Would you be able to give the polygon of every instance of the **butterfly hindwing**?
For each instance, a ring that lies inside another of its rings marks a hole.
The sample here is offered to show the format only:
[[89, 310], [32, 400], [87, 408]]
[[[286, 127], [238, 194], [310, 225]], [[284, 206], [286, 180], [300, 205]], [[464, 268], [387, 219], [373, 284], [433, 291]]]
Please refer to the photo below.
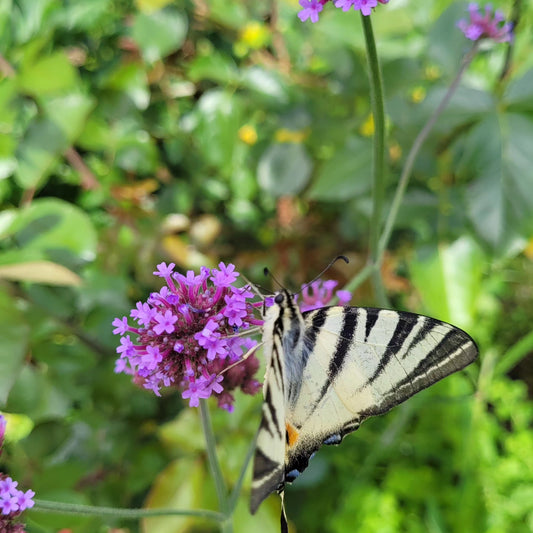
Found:
[[258, 434], [252, 486], [251, 508], [253, 513], [263, 499], [275, 490], [282, 491], [285, 482], [291, 481], [307, 467], [310, 456], [323, 444], [338, 444], [346, 434], [357, 429], [366, 418], [383, 413], [439, 380], [471, 363], [478, 353], [475, 343], [465, 332], [449, 324], [427, 317], [410, 313], [370, 308], [348, 307], [326, 307], [302, 314], [287, 290], [276, 294], [274, 305], [267, 310], [263, 332], [264, 352], [267, 358], [262, 419]]
[[263, 390], [264, 401], [262, 407], [262, 415], [260, 427], [257, 436], [253, 470], [251, 505], [251, 512], [255, 513], [260, 503], [272, 492], [283, 486], [285, 477], [285, 470], [284, 466], [285, 458], [285, 365], [283, 357], [282, 337], [279, 333], [275, 336], [273, 331], [277, 324], [280, 315], [278, 306], [274, 305], [267, 310], [263, 332], [263, 353], [266, 354], [267, 362]]

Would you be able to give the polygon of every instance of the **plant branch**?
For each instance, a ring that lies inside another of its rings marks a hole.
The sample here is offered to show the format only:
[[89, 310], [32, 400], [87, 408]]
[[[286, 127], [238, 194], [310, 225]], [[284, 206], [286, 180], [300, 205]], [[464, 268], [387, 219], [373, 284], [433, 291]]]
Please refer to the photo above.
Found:
[[109, 507], [105, 507], [75, 504], [35, 499], [35, 505], [32, 510], [43, 512], [66, 514], [72, 514], [88, 516], [97, 516], [130, 519], [138, 519], [148, 517], [168, 515], [172, 515], [195, 516], [213, 520], [219, 522], [223, 522], [226, 517], [221, 513], [215, 511], [202, 509], [190, 510], [183, 510], [166, 508], [156, 509], [128, 509]]
[[410, 150], [405, 162], [398, 184], [385, 224], [384, 230], [379, 241], [378, 252], [378, 264], [381, 262], [390, 238], [405, 192], [416, 158], [422, 146], [436, 122], [448, 104], [451, 98], [456, 90], [463, 75], [479, 48], [479, 41], [476, 41], [471, 49], [464, 58], [459, 70], [440, 103], [417, 136]]

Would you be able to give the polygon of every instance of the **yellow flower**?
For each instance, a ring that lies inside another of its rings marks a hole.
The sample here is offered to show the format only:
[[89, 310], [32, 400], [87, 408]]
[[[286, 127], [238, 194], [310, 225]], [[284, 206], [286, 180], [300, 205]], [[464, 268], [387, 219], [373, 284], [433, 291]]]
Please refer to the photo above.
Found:
[[254, 145], [257, 141], [258, 136], [256, 130], [253, 126], [249, 125], [243, 125], [238, 132], [239, 139], [243, 142], [249, 145]]
[[424, 72], [424, 75], [427, 80], [432, 81], [438, 79], [441, 75], [441, 71], [439, 67], [437, 66], [427, 66]]
[[263, 47], [269, 42], [270, 34], [268, 27], [256, 21], [252, 21], [245, 26], [240, 35], [240, 41], [249, 48], [254, 49], [258, 49]]
[[309, 133], [305, 130], [291, 130], [284, 128], [280, 128], [275, 133], [275, 140], [280, 143], [302, 143]]
[[426, 92], [425, 88], [421, 87], [416, 87], [411, 93], [411, 100], [415, 103], [419, 103], [424, 100], [426, 96]]

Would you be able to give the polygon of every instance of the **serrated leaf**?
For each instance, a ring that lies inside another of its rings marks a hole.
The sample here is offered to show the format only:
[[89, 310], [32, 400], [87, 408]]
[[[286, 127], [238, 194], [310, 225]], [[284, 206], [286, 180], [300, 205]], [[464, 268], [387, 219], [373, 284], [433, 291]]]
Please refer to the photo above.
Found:
[[263, 190], [276, 197], [287, 195], [293, 195], [301, 192], [308, 182], [310, 178], [312, 169], [312, 162], [305, 149], [301, 144], [292, 144], [285, 143], [281, 144], [274, 144], [268, 147], [260, 158], [258, 165], [258, 183]]
[[428, 37], [428, 51], [429, 55], [437, 65], [450, 73], [455, 73], [463, 57], [470, 48], [469, 42], [456, 26], [457, 21], [462, 18], [467, 18], [468, 14], [464, 4], [454, 3], [444, 11], [431, 28]]
[[22, 314], [18, 309], [14, 300], [6, 293], [0, 290], [0, 337], [1, 341], [0, 346], [0, 403], [5, 404], [9, 393], [19, 374], [23, 367], [24, 358], [26, 354], [29, 335], [29, 325], [26, 323]]
[[513, 80], [509, 85], [504, 95], [504, 102], [513, 109], [529, 111], [533, 110], [533, 69], [531, 69], [518, 79]]
[[466, 198], [469, 215], [479, 235], [496, 250], [503, 254], [518, 250], [524, 246], [527, 238], [533, 233], [533, 172], [533, 154], [530, 141], [533, 135], [533, 121], [517, 114], [488, 115], [471, 131], [460, 147], [464, 151], [459, 171], [474, 179], [469, 187]]

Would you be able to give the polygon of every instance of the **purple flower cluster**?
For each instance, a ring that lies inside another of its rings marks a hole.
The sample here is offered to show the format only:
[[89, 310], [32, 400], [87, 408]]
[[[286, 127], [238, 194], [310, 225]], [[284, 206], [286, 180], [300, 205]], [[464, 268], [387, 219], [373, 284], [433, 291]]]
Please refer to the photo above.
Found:
[[[338, 282], [334, 280], [329, 280], [322, 282], [320, 279], [309, 284], [302, 286], [302, 301], [298, 303], [298, 298], [296, 297], [297, 302], [302, 312], [309, 311], [326, 306], [330, 303], [334, 295], [333, 291], [338, 284]], [[339, 301], [339, 305], [347, 305], [351, 299], [352, 296], [350, 292], [345, 290], [338, 290], [335, 294]]]
[[468, 8], [470, 20], [462, 19], [456, 24], [468, 39], [475, 41], [485, 38], [494, 40], [496, 42], [509, 42], [513, 40], [512, 24], [504, 22], [505, 18], [502, 12], [498, 10], [493, 13], [491, 5], [487, 4], [483, 13], [477, 3], [470, 3]]
[[166, 285], [157, 293], [152, 293], [146, 302], [138, 302], [129, 315], [137, 324], [130, 327], [127, 317], [113, 320], [113, 333], [121, 336], [115, 371], [133, 375], [136, 382], [158, 395], [161, 387], [176, 386], [182, 391], [182, 397], [189, 400], [189, 406], [198, 406], [200, 399], [216, 395], [220, 407], [232, 412], [234, 399], [230, 391], [240, 387], [244, 393], [255, 394], [260, 390], [260, 383], [253, 378], [260, 364], [252, 353], [237, 365], [234, 364], [257, 345], [256, 341], [237, 336], [238, 332], [264, 323], [253, 316], [255, 308], [263, 304], [249, 302], [255, 295], [246, 288], [238, 288], [233, 285], [239, 275], [232, 264], [219, 263], [218, 269], [202, 267], [199, 276], [189, 270], [185, 276], [174, 271], [175, 264], [160, 263], [154, 275], [164, 278]]
[[[363, 15], [367, 16], [371, 14], [373, 8], [377, 7], [378, 3], [387, 4], [389, 0], [331, 0], [334, 2], [334, 6], [341, 9], [345, 12], [353, 9], [356, 11], [360, 11]], [[299, 4], [303, 9], [298, 13], [298, 17], [303, 21], [310, 19], [312, 23], [316, 23], [319, 18], [319, 13], [323, 11], [324, 5], [330, 0], [299, 0]]]
[[[18, 483], [0, 471], [0, 532], [5, 533], [24, 533], [24, 525], [18, 522], [14, 522], [13, 519], [18, 516], [25, 510], [34, 506], [33, 496], [36, 494], [33, 490], [22, 491], [17, 489]], [[3, 443], [6, 426], [6, 420], [0, 413], [0, 454]]]

